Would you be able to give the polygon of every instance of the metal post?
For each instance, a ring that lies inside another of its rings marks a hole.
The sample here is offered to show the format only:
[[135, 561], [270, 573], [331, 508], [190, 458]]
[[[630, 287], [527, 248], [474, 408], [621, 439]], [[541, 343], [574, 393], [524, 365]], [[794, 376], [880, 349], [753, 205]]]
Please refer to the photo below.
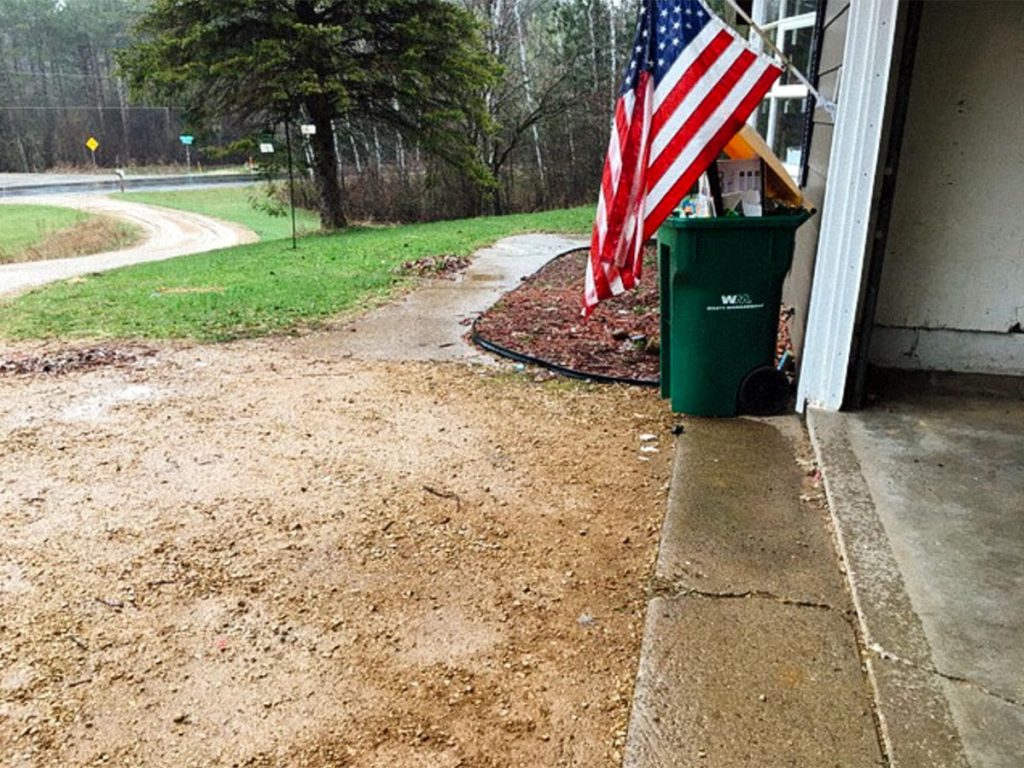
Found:
[[288, 156], [288, 169], [290, 193], [290, 199], [292, 230], [293, 250], [297, 249], [296, 219], [295, 206], [294, 173], [293, 167], [292, 146], [290, 128], [290, 121], [286, 118], [285, 123], [287, 152]]
[[187, 175], [191, 175], [190, 145], [186, 144], [185, 146], [186, 154], [187, 172]]

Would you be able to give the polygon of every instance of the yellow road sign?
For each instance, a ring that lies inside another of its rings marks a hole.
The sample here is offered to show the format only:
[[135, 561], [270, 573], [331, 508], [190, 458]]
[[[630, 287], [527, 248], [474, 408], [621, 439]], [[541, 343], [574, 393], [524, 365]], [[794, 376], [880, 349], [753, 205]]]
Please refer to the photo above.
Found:
[[95, 138], [90, 136], [86, 142], [86, 146], [91, 152], [95, 152], [99, 146], [99, 142]]

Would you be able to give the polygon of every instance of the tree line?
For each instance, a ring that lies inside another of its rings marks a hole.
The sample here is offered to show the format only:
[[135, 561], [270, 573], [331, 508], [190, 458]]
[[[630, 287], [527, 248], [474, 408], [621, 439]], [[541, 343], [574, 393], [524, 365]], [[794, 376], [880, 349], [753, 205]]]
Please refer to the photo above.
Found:
[[[195, 158], [211, 163], [259, 158], [259, 136], [273, 136], [278, 147], [290, 140], [307, 185], [305, 191], [328, 227], [343, 227], [350, 218], [414, 220], [527, 210], [589, 202], [595, 198], [615, 100], [634, 34], [636, 0], [378, 0], [359, 3], [287, 0], [0, 0], [0, 172], [45, 170], [65, 166], [123, 167], [181, 163], [180, 133], [196, 134]], [[101, 143], [94, 157], [84, 145], [91, 134]], [[316, 125], [316, 134], [302, 137], [300, 124]]]
[[126, 81], [116, 73], [115, 51], [131, 43], [131, 30], [143, 10], [137, 0], [0, 0], [0, 172], [33, 172], [68, 166], [91, 166], [93, 161], [85, 141], [92, 135], [101, 143], [95, 159], [104, 167], [173, 163], [177, 158], [174, 144], [179, 126], [179, 114], [173, 107], [141, 104], [130, 98]]

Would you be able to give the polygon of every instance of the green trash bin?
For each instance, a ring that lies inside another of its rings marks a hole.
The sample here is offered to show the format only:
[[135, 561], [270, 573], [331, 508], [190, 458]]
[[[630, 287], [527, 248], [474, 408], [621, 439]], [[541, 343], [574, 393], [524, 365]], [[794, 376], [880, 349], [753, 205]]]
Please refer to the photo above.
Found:
[[735, 416], [740, 410], [767, 415], [788, 398], [788, 384], [773, 367], [783, 280], [791, 267], [796, 229], [811, 216], [810, 211], [799, 214], [743, 218], [668, 218], [657, 233], [661, 294], [661, 395], [670, 399], [672, 411], [703, 416]]

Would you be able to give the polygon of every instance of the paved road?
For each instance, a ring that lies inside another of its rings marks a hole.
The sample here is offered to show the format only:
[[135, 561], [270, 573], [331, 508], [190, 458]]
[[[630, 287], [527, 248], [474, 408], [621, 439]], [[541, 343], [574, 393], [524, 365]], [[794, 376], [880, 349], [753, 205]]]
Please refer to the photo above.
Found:
[[80, 257], [0, 265], [0, 296], [14, 294], [51, 282], [137, 263], [162, 260], [257, 241], [255, 233], [244, 227], [197, 214], [111, 199], [104, 195], [73, 195], [36, 196], [29, 199], [2, 200], [0, 204], [30, 204], [70, 207], [87, 212], [121, 218], [144, 229], [148, 235], [142, 243], [127, 249]]
[[112, 172], [91, 174], [25, 173], [0, 173], [0, 198], [64, 194], [96, 194], [139, 189], [160, 190], [183, 189], [213, 186], [235, 186], [252, 184], [258, 180], [257, 175], [241, 172], [214, 172], [186, 174], [132, 175], [121, 177]]

